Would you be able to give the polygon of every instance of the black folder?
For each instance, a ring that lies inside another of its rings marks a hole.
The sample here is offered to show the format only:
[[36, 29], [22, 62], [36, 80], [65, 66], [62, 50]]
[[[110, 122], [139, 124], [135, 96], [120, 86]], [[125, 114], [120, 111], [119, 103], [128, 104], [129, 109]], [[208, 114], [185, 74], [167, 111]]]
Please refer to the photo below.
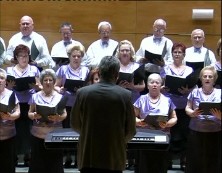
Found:
[[7, 81], [15, 81], [15, 85], [17, 85], [13, 88], [17, 91], [23, 91], [28, 90], [30, 89], [29, 84], [33, 84], [33, 83], [35, 84], [36, 82], [35, 77], [29, 77], [15, 78], [14, 76], [8, 75], [7, 76]]
[[60, 116], [62, 114], [66, 106], [67, 100], [68, 102], [68, 97], [67, 96], [63, 96], [59, 103], [57, 105], [57, 112]]
[[221, 103], [217, 103], [207, 102], [200, 102], [199, 107], [199, 109], [203, 111], [202, 115], [211, 115], [210, 110], [210, 109], [215, 108], [219, 110], [221, 110]]
[[190, 67], [195, 71], [196, 70], [201, 70], [204, 66], [204, 62], [188, 62], [187, 60], [186, 65]]
[[137, 68], [134, 72], [134, 84], [137, 84], [143, 80], [145, 80], [145, 65], [143, 64], [138, 67], [140, 68]]
[[220, 85], [221, 86], [222, 85], [221, 82], [221, 71], [217, 71], [218, 77], [215, 83], [216, 85]]
[[124, 80], [130, 83], [131, 82], [132, 82], [134, 78], [134, 84], [137, 84], [143, 80], [144, 80], [145, 76], [144, 64], [142, 65], [140, 65], [133, 73], [129, 73], [119, 72], [119, 76], [116, 83], [119, 84], [120, 81], [124, 81]]
[[168, 119], [168, 115], [147, 115], [145, 119], [144, 120], [148, 125], [152, 127], [159, 128], [160, 126], [159, 127], [159, 122], [165, 122], [166, 123], [167, 122], [169, 118]]
[[2, 55], [5, 50], [2, 42], [0, 40], [0, 55]]
[[43, 120], [46, 121], [48, 121], [48, 116], [50, 115], [54, 115], [59, 114], [60, 116], [63, 112], [66, 106], [66, 105], [68, 98], [67, 96], [63, 96], [60, 101], [55, 107], [51, 107], [40, 105], [36, 105], [36, 112], [41, 115]]
[[0, 103], [0, 112], [1, 112], [8, 113], [6, 112], [12, 113], [14, 109], [16, 104], [15, 103], [15, 94], [13, 91], [11, 95], [9, 98], [8, 105], [7, 105]]
[[145, 51], [145, 58], [147, 59], [149, 63], [155, 64], [155, 60], [163, 61], [162, 55], [158, 54], [155, 54], [150, 52], [146, 50]]
[[7, 105], [0, 103], [0, 112], [7, 113], [8, 111], [8, 105]]
[[39, 53], [39, 51], [36, 46], [35, 42], [33, 40], [31, 47], [31, 59], [34, 60], [38, 57]]
[[54, 63], [61, 65], [59, 66], [64, 65], [65, 65], [69, 63], [69, 58], [67, 57], [52, 57], [52, 59], [56, 62]]
[[46, 121], [48, 121], [48, 116], [51, 115], [56, 115], [57, 111], [56, 112], [56, 107], [51, 107], [40, 105], [36, 105], [36, 110], [37, 114], [40, 114], [41, 115], [43, 120]]
[[122, 81], [126, 81], [129, 82], [129, 83], [133, 81], [134, 73], [129, 73], [119, 72], [119, 75], [116, 83], [119, 84], [121, 80]]
[[68, 89], [66, 90], [70, 92], [75, 92], [74, 89], [75, 88], [80, 88], [84, 86], [85, 85], [85, 81], [81, 80], [66, 79], [65, 81], [64, 88]]
[[169, 92], [173, 94], [182, 95], [178, 90], [178, 88], [184, 87], [188, 86], [188, 88], [192, 88], [196, 85], [197, 85], [199, 78], [199, 70], [197, 70], [195, 71], [190, 74], [185, 78], [183, 78], [176, 76], [166, 75], [165, 84], [165, 86], [169, 88], [170, 90]]
[[119, 47], [119, 43], [114, 50], [112, 56], [115, 56], [118, 48]]

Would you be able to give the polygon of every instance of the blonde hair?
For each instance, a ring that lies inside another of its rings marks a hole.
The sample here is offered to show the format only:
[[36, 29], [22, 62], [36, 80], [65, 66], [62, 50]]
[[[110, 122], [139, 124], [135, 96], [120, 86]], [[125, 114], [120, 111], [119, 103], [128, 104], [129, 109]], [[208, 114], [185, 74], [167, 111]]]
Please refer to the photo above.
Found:
[[66, 47], [68, 57], [70, 57], [71, 53], [75, 50], [80, 51], [81, 52], [81, 56], [83, 57], [85, 53], [85, 48], [82, 44], [78, 43], [73, 43], [75, 44], [71, 44], [67, 46], [67, 49]]
[[5, 70], [0, 68], [0, 76], [4, 78], [5, 80], [7, 78], [7, 74]]
[[212, 66], [205, 66], [200, 72], [199, 77], [202, 82], [202, 80], [203, 72], [207, 70], [209, 70], [213, 72], [214, 81], [215, 83], [218, 77], [218, 75], [216, 69]]
[[121, 41], [120, 41], [117, 48], [116, 57], [119, 58], [120, 54], [120, 48], [121, 46], [126, 44], [130, 46], [130, 51], [131, 57], [130, 61], [134, 62], [136, 58], [135, 55], [135, 50], [131, 42], [127, 40], [123, 40]]
[[[219, 53], [221, 48], [221, 38], [220, 38], [217, 43], [217, 45], [216, 52], [219, 57]], [[220, 58], [221, 58], [221, 57], [220, 56]]]

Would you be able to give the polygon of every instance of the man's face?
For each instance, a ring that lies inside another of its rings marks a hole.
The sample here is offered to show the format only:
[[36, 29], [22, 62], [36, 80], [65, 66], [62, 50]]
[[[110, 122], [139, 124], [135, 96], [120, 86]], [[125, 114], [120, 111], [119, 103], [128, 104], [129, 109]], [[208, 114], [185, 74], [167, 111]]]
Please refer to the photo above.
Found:
[[61, 32], [63, 40], [66, 41], [70, 41], [72, 37], [72, 33], [70, 27], [66, 26], [65, 26], [61, 28]]
[[153, 34], [156, 38], [160, 38], [164, 36], [164, 31], [165, 33], [166, 27], [165, 26], [161, 24], [162, 25], [159, 24], [157, 24], [153, 26]]
[[31, 18], [27, 16], [23, 17], [22, 17], [20, 21], [20, 31], [21, 31], [23, 36], [29, 36], [33, 30], [34, 28], [33, 22]]
[[100, 32], [99, 30], [100, 37], [102, 41], [108, 41], [110, 36], [111, 31], [109, 25], [104, 25], [100, 27]]
[[205, 39], [202, 32], [200, 31], [195, 31], [197, 32], [193, 32], [191, 36], [191, 39], [192, 43], [195, 48], [199, 48], [203, 46]]

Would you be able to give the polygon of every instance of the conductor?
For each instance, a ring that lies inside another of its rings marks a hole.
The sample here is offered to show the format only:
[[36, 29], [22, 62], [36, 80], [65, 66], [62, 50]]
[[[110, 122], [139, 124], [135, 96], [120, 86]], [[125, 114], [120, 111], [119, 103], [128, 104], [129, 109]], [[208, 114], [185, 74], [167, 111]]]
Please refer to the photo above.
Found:
[[77, 160], [80, 173], [121, 173], [125, 169], [126, 157], [126, 143], [130, 141], [135, 134], [136, 130], [135, 121], [135, 116], [132, 103], [131, 102], [131, 92], [115, 84], [118, 77], [118, 73], [120, 68], [120, 64], [118, 59], [111, 56], [106, 56], [101, 61], [99, 65], [100, 82], [98, 83], [81, 88], [77, 92], [77, 98], [71, 112], [71, 127], [80, 134], [78, 149], [78, 156]]

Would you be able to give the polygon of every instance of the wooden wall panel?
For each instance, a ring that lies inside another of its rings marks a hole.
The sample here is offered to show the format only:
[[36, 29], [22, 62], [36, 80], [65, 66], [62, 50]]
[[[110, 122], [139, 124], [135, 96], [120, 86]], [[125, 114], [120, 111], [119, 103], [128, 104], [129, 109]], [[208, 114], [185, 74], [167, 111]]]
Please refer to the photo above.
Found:
[[[0, 3], [0, 36], [4, 39], [7, 45], [10, 37], [19, 30], [19, 20], [24, 15], [29, 15], [33, 17], [35, 26], [35, 31], [43, 35], [46, 39], [50, 50], [54, 43], [61, 39], [61, 36], [59, 32], [59, 27], [62, 22], [67, 21], [73, 24], [74, 28], [73, 38], [82, 42], [86, 48], [90, 45], [89, 44], [98, 38], [97, 26], [100, 21], [105, 20], [110, 21], [113, 27], [112, 37], [118, 41], [125, 39], [132, 41], [136, 50], [138, 49], [142, 38], [152, 33], [152, 26], [155, 19], [162, 18], [167, 21], [167, 27], [166, 36], [175, 41], [179, 41], [184, 43], [189, 47], [191, 43], [190, 38], [191, 31], [196, 28], [201, 28], [205, 31], [206, 37], [206, 45], [211, 49], [215, 49], [216, 43], [219, 37], [221, 37], [221, 1], [136, 1], [103, 0], [72, 0], [68, 1], [60, 0], [25, 1], [27, 0], [19, 1], [2, 0]], [[192, 8], [211, 8], [215, 11], [213, 20], [209, 21], [192, 21]]]

